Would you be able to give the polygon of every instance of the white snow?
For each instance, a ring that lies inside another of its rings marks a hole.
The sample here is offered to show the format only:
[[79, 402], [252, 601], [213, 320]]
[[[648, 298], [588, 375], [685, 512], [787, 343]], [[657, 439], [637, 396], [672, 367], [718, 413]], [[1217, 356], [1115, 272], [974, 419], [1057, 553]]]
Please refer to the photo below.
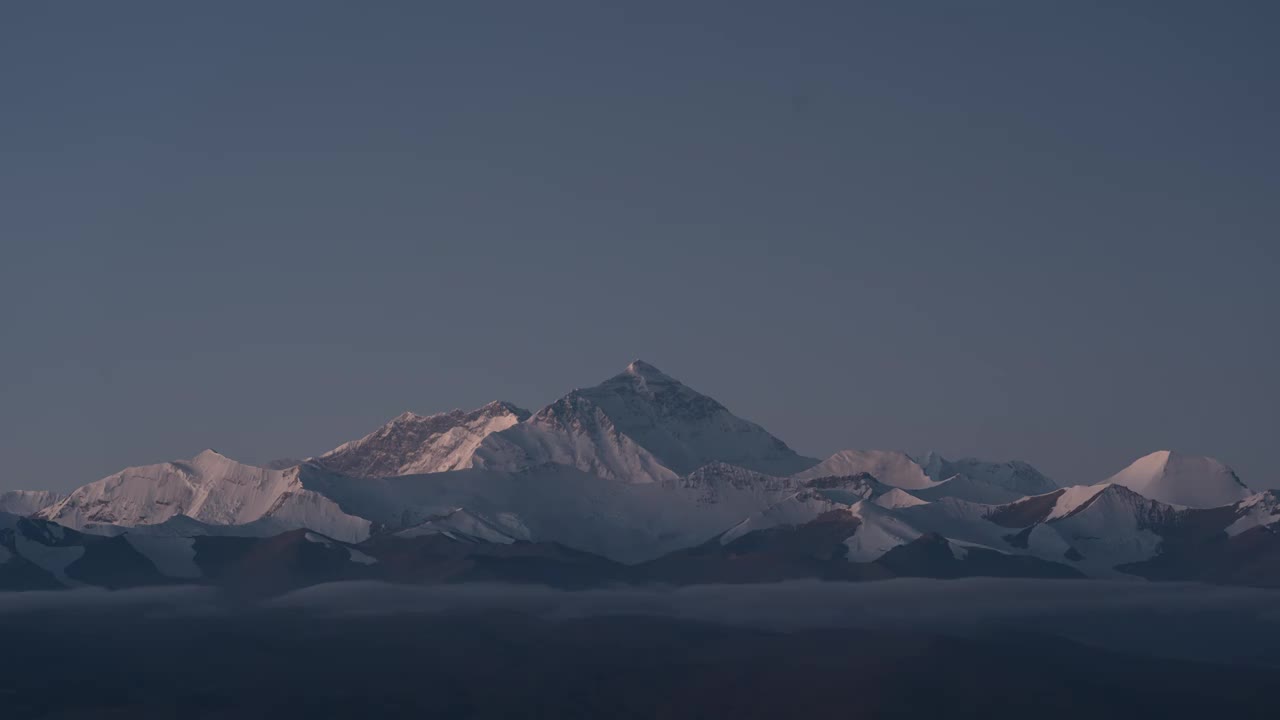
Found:
[[498, 470], [518, 470], [549, 462], [571, 466], [603, 478], [633, 483], [651, 483], [671, 480], [717, 461], [771, 475], [790, 475], [816, 462], [800, 456], [756, 424], [738, 418], [713, 399], [700, 394], [642, 361], [635, 361], [620, 374], [596, 386], [573, 391], [524, 422], [485, 438], [476, 451], [473, 466]]
[[51, 491], [22, 490], [0, 491], [0, 512], [26, 516], [37, 512], [61, 500], [65, 496]]
[[430, 518], [424, 522], [396, 533], [398, 537], [410, 538], [431, 535], [442, 534], [455, 539], [462, 537], [491, 543], [510, 544], [519, 539], [528, 540], [528, 531], [512, 513], [501, 513], [497, 521], [508, 523], [514, 527], [499, 527], [461, 508], [454, 508], [439, 516]]
[[812, 489], [804, 489], [748, 517], [725, 532], [720, 538], [720, 544], [727, 544], [751, 532], [778, 526], [793, 526], [806, 523], [829, 511], [849, 508], [849, 505], [830, 499], [820, 492]]
[[1270, 490], [1255, 494], [1237, 505], [1238, 518], [1224, 530], [1230, 536], [1234, 536], [1256, 527], [1270, 526], [1280, 523], [1280, 499], [1275, 491]]
[[797, 480], [807, 480], [825, 477], [855, 475], [863, 472], [868, 473], [885, 485], [911, 490], [927, 488], [938, 484], [927, 476], [923, 468], [903, 452], [871, 450], [844, 450], [834, 454], [815, 466], [793, 475]]
[[881, 507], [891, 509], [910, 507], [928, 504], [928, 502], [917, 497], [899, 488], [895, 488], [874, 499], [873, 503]]
[[330, 539], [316, 533], [310, 532], [306, 532], [304, 535], [304, 540], [316, 544], [320, 544], [327, 547], [332, 547], [333, 543]]
[[508, 403], [494, 402], [470, 412], [457, 410], [430, 416], [422, 416], [406, 412], [361, 439], [346, 443], [322, 455], [317, 462], [331, 470], [358, 477], [381, 477], [432, 473], [471, 467], [475, 450], [484, 438], [493, 433], [510, 428], [528, 416], [526, 412]]
[[950, 461], [935, 453], [929, 453], [917, 460], [929, 477], [938, 482], [946, 481], [945, 485], [928, 491], [936, 496], [950, 496], [974, 502], [991, 503], [1009, 502], [1022, 497], [1048, 493], [1058, 489], [1058, 485], [1028, 464], [1018, 461], [997, 463], [970, 458]]
[[473, 458], [473, 467], [500, 470], [515, 471], [549, 463], [570, 466], [604, 479], [633, 483], [653, 483], [678, 478], [677, 473], [664, 465], [659, 459], [618, 428], [607, 414], [584, 396], [569, 396], [554, 405], [557, 415], [544, 410], [530, 420], [488, 437], [479, 445]]
[[923, 533], [894, 514], [870, 502], [864, 501], [851, 506], [851, 512], [862, 521], [853, 535], [843, 542], [848, 549], [847, 559], [853, 562], [870, 562], [876, 560], [890, 550], [919, 538]]
[[332, 501], [305, 488], [299, 480], [300, 468], [269, 470], [238, 463], [211, 450], [206, 450], [190, 460], [130, 468], [78, 489], [62, 500], [40, 511], [38, 517], [76, 528], [97, 524], [131, 526], [159, 524], [184, 515], [201, 522], [217, 525], [243, 525], [271, 517], [283, 527], [306, 527], [349, 541], [363, 540], [368, 536], [369, 521], [346, 514]]
[[[1178, 512], [1177, 508], [1145, 498], [1120, 485], [1111, 485], [1104, 488], [1090, 499], [1081, 503], [1076, 510], [1046, 523], [1044, 527], [1050, 528], [1059, 535], [1064, 542], [1085, 557], [1075, 564], [1098, 576], [1113, 576], [1118, 573], [1113, 569], [1118, 565], [1150, 559], [1158, 553], [1162, 539], [1154, 530]], [[1047, 543], [1046, 538], [1038, 538], [1043, 543]]]
[[1066, 488], [1058, 498], [1051, 512], [1045, 517], [1046, 521], [1062, 518], [1077, 510], [1080, 506], [1091, 500], [1107, 488], [1107, 484], [1090, 486], [1074, 486]]
[[1159, 451], [1140, 458], [1104, 482], [1126, 487], [1148, 498], [1168, 504], [1197, 508], [1209, 508], [1230, 505], [1245, 499], [1252, 494], [1234, 472], [1221, 462], [1207, 457], [1185, 455], [1168, 451]]
[[918, 460], [902, 452], [877, 450], [845, 450], [837, 453], [815, 466], [795, 475], [795, 479], [806, 480], [830, 476], [844, 476], [867, 472], [885, 485], [907, 490], [919, 499], [931, 501], [946, 497], [990, 504], [1006, 503], [1022, 497], [1049, 492], [1058, 488], [1053, 482], [1026, 463], [1016, 462], [996, 463], [967, 458], [951, 462], [931, 452]]

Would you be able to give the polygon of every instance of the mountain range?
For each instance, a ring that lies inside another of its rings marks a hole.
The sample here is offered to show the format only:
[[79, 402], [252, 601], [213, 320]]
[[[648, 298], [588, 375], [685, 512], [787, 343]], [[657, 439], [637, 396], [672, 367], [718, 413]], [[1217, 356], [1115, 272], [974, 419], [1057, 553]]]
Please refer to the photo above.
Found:
[[344, 578], [437, 583], [479, 579], [580, 586], [616, 583], [760, 582], [791, 578], [870, 580], [900, 576], [1102, 577], [1280, 586], [1280, 502], [1274, 492], [1252, 492], [1230, 468], [1210, 458], [1155, 451], [1096, 484], [1061, 487], [1027, 463], [958, 459], [880, 450], [844, 450], [822, 460], [802, 456], [777, 437], [647, 363], [638, 361], [598, 385], [572, 391], [534, 414], [505, 401], [429, 416], [406, 412], [367, 435], [314, 458], [258, 468], [207, 450], [189, 459], [128, 468], [62, 495], [39, 490], [0, 493], [0, 590], [208, 582], [251, 592], [271, 592]]

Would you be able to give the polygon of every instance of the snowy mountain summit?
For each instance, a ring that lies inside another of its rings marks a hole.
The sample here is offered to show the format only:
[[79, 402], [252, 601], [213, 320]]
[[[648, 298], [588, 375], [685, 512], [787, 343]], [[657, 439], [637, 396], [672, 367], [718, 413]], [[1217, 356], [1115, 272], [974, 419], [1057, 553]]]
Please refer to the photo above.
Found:
[[789, 475], [815, 465], [817, 460], [801, 456], [756, 424], [737, 417], [716, 400], [699, 393], [647, 363], [637, 359], [622, 372], [593, 387], [574, 390], [520, 424], [486, 438], [477, 449], [475, 467], [513, 470], [549, 462], [573, 466], [602, 477], [630, 482], [656, 482], [685, 475], [716, 461], [775, 476]]
[[1222, 463], [1212, 458], [1188, 455], [1167, 451], [1158, 451], [1138, 459], [1105, 482], [1126, 487], [1148, 498], [1170, 504], [1196, 508], [1209, 508], [1227, 505], [1243, 500], [1252, 494], [1235, 472]]

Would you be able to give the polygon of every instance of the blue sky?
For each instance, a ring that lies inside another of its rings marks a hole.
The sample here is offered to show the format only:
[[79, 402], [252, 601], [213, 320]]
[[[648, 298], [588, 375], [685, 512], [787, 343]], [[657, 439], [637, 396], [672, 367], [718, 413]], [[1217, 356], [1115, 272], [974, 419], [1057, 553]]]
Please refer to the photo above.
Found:
[[427, 413], [503, 399], [534, 408], [644, 358], [815, 456], [851, 446], [1026, 459], [1064, 483], [1100, 480], [1141, 454], [1165, 448], [1219, 457], [1255, 486], [1280, 485], [1271, 457], [1280, 426], [1278, 351], [1280, 184], [1280, 54], [1270, 36], [1280, 15], [1271, 3], [1078, 2], [688, 3], [218, 3], [200, 7], [162, 3], [29, 3], [0, 9], [0, 451], [7, 473], [0, 486], [70, 488], [126, 466], [189, 456], [208, 446], [247, 462], [319, 453], [407, 409]]

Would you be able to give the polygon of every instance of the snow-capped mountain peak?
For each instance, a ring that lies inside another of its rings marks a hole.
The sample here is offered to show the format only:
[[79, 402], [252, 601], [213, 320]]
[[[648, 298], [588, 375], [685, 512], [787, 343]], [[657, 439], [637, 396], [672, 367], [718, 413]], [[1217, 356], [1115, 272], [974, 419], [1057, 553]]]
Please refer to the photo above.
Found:
[[1170, 504], [1196, 508], [1209, 508], [1229, 505], [1248, 498], [1252, 493], [1233, 471], [1222, 463], [1210, 457], [1187, 455], [1166, 450], [1155, 452], [1140, 458], [1104, 482], [1125, 487], [1151, 499]]
[[624, 374], [638, 378], [648, 383], [678, 383], [675, 379], [667, 375], [651, 364], [639, 359], [630, 363], [624, 370]]
[[722, 462], [769, 475], [786, 476], [810, 466], [817, 461], [801, 456], [756, 424], [737, 418], [716, 400], [699, 393], [647, 363], [637, 360], [618, 374], [593, 387], [577, 389], [544, 408], [527, 421], [487, 438], [476, 451], [476, 466], [498, 469], [517, 469], [550, 461], [565, 464], [608, 478], [634, 482], [655, 482], [683, 476], [713, 462]]

